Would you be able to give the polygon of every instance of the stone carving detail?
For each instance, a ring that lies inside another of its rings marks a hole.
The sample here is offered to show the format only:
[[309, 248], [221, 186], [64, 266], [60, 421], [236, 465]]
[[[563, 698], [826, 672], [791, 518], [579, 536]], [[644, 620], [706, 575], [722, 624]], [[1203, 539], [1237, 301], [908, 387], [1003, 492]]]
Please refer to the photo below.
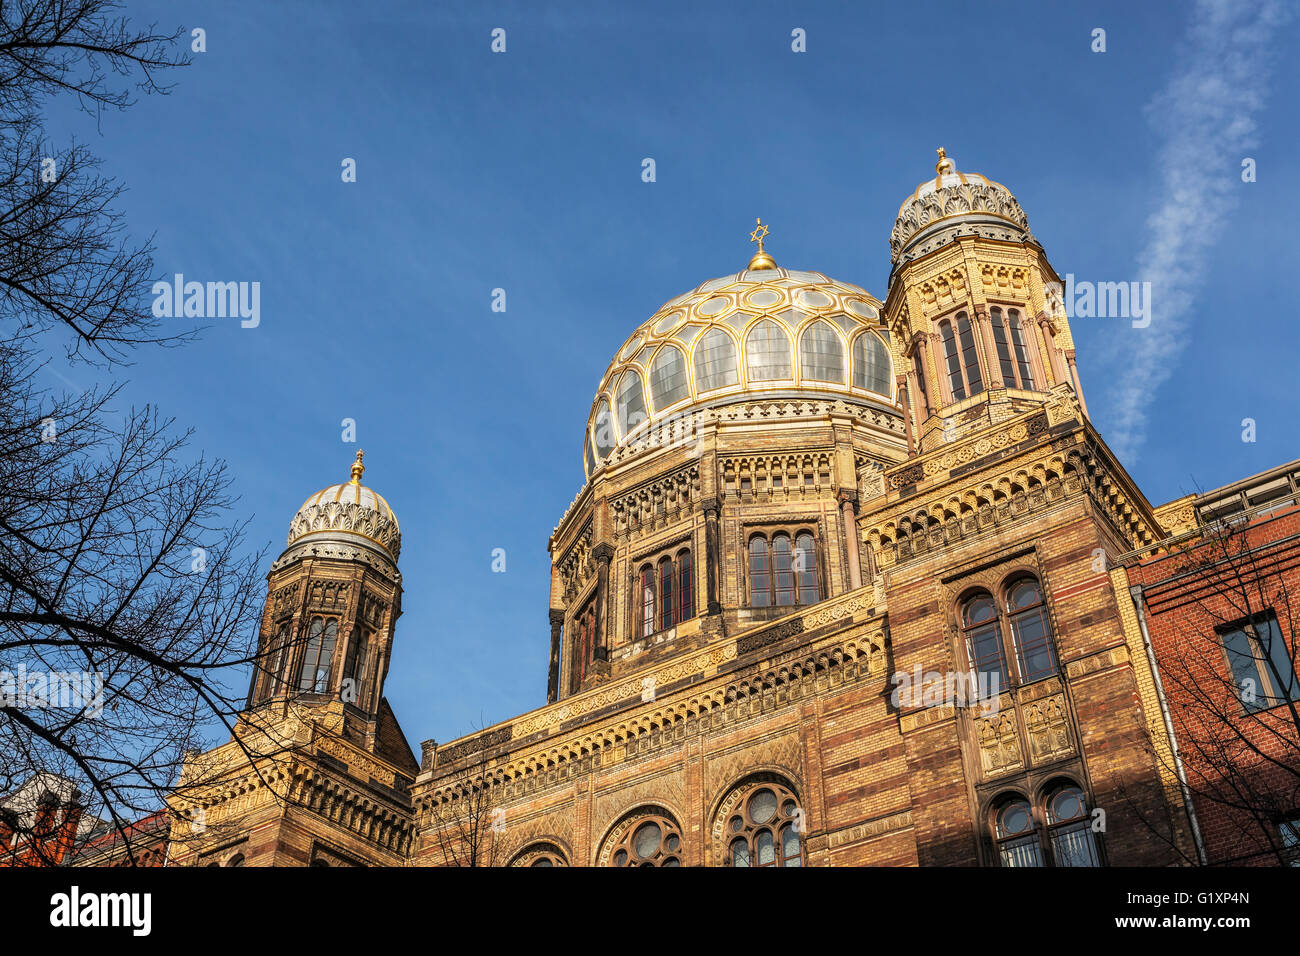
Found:
[[1036, 764], [1074, 752], [1064, 696], [1058, 695], [1024, 705], [1023, 710], [1030, 751], [1031, 761]]
[[512, 738], [512, 726], [508, 724], [485, 733], [464, 740], [456, 744], [437, 751], [436, 758], [438, 764], [443, 765], [455, 762], [470, 755], [507, 742]]
[[572, 599], [576, 594], [595, 574], [595, 565], [591, 552], [593, 537], [593, 527], [590, 520], [567, 553], [557, 564], [566, 601]]
[[690, 514], [699, 498], [701, 487], [698, 466], [693, 465], [646, 484], [610, 503], [616, 536], [622, 537], [640, 531], [664, 526]]
[[310, 585], [308, 597], [308, 607], [312, 610], [339, 610], [346, 607], [351, 589], [349, 582], [333, 581], [313, 581]]
[[1023, 763], [1014, 713], [1005, 711], [980, 720], [976, 724], [983, 772], [990, 776], [1021, 768]]
[[296, 515], [290, 527], [288, 538], [290, 545], [303, 536], [313, 532], [336, 531], [358, 534], [377, 542], [396, 560], [400, 554], [401, 535], [396, 522], [379, 512], [354, 502], [327, 501], [305, 507]]

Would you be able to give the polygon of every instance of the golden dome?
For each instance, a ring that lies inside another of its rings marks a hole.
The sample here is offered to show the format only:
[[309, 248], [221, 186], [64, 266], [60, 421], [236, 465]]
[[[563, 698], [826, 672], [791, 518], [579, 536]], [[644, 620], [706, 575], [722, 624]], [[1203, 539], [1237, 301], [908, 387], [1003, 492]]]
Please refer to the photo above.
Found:
[[[1017, 200], [1007, 187], [980, 174], [959, 171], [941, 146], [934, 177], [921, 182], [901, 205], [890, 237], [891, 259], [896, 265], [904, 253], [915, 245], [935, 238], [937, 232], [964, 225], [967, 233], [977, 232], [999, 238], [1033, 238], [1029, 232], [1027, 219]], [[921, 250], [922, 254], [943, 243], [932, 243]], [[998, 223], [1010, 224], [1009, 230]]]
[[665, 304], [625, 341], [600, 381], [584, 434], [584, 467], [589, 476], [614, 451], [693, 410], [756, 399], [837, 399], [886, 408], [893, 407], [895, 384], [887, 330], [882, 323], [880, 301], [858, 286], [834, 280], [821, 273], [778, 268], [774, 265], [713, 279]]
[[350, 470], [350, 481], [328, 486], [307, 499], [292, 520], [288, 538], [289, 545], [308, 537], [317, 536], [346, 542], [357, 537], [379, 547], [395, 562], [400, 552], [400, 529], [396, 515], [382, 496], [360, 482], [365, 469], [363, 461], [364, 451], [358, 451]]

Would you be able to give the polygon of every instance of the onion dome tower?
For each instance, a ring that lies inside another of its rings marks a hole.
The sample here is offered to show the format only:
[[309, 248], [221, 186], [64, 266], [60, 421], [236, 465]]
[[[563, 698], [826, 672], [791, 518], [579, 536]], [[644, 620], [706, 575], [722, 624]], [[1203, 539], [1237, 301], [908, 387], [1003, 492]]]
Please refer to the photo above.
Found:
[[630, 333], [599, 380], [584, 429], [582, 457], [587, 483], [552, 535], [550, 699], [558, 699], [643, 666], [675, 650], [696, 647], [749, 622], [782, 616], [796, 608], [862, 585], [869, 577], [853, 532], [859, 468], [881, 468], [907, 454], [890, 337], [879, 300], [861, 287], [818, 272], [783, 268], [765, 247], [770, 227], [759, 219], [749, 238], [758, 248], [743, 271], [711, 279], [664, 304]]
[[287, 547], [269, 569], [269, 592], [261, 630], [259, 661], [250, 690], [249, 707], [288, 700], [317, 707], [337, 707], [344, 716], [344, 735], [370, 749], [383, 744], [385, 722], [395, 722], [382, 693], [391, 655], [394, 626], [401, 612], [402, 579], [397, 567], [401, 538], [396, 514], [381, 495], [362, 483], [364, 452], [358, 451], [347, 482], [328, 486], [307, 499], [290, 522]]
[[900, 363], [900, 401], [908, 410], [908, 440], [912, 453], [928, 450], [1046, 402], [1056, 387], [1068, 387], [1082, 404], [1072, 339], [1060, 296], [1061, 281], [1032, 233], [1021, 205], [1006, 187], [979, 174], [959, 172], [941, 147], [934, 177], [921, 183], [901, 205], [890, 237], [891, 277], [884, 310]]

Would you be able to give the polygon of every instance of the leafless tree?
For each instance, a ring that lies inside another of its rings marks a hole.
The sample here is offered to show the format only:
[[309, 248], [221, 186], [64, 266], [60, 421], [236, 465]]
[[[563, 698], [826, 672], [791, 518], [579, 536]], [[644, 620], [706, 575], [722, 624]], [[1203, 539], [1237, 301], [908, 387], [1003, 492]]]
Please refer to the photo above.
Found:
[[101, 174], [90, 150], [75, 142], [56, 148], [46, 136], [41, 112], [47, 98], [70, 97], [94, 116], [129, 107], [136, 93], [166, 93], [158, 77], [187, 61], [178, 31], [133, 27], [116, 0], [0, 0], [0, 794], [41, 772], [63, 776], [81, 789], [87, 814], [103, 817], [125, 840], [130, 822], [160, 809], [186, 750], [202, 746], [204, 726], [232, 725], [241, 705], [260, 608], [262, 555], [246, 553], [243, 524], [231, 518], [231, 480], [224, 463], [191, 453], [188, 434], [154, 408], [116, 409], [120, 385], [56, 394], [42, 386], [42, 368], [60, 343], [73, 358], [113, 371], [142, 344], [178, 345], [189, 333], [159, 328], [149, 303], [154, 267], [149, 243], [132, 242], [116, 204], [122, 186]]
[[430, 819], [439, 856], [439, 865], [451, 867], [492, 867], [502, 864], [506, 818], [504, 809], [499, 804], [500, 792], [488, 770], [488, 748], [470, 737], [461, 746], [468, 748], [456, 769], [440, 781], [430, 808]]

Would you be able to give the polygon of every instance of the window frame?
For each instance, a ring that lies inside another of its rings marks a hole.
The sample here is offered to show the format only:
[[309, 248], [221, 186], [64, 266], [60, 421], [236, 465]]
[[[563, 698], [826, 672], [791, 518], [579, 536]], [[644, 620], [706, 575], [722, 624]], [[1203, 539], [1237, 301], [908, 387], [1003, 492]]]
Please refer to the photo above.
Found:
[[[753, 530], [748, 535], [745, 553], [746, 585], [749, 609], [765, 610], [776, 607], [791, 609], [810, 606], [825, 600], [824, 578], [817, 531], [814, 526], [801, 523], [767, 530]], [[798, 541], [805, 536], [811, 537], [812, 546], [809, 550], [812, 562], [811, 568], [803, 571], [797, 570]], [[763, 573], [767, 582], [763, 590], [756, 586], [757, 573], [754, 565], [756, 541], [763, 543], [761, 553], [765, 566]], [[785, 540], [788, 544], [789, 567], [785, 569], [778, 568], [777, 540]], [[812, 574], [811, 600], [804, 600], [808, 587], [801, 575]], [[789, 575], [789, 587], [783, 587], [779, 582], [779, 576]], [[782, 603], [780, 595], [788, 592], [792, 600]], [[756, 603], [755, 596], [762, 593], [765, 603]]]
[[[1283, 633], [1275, 610], [1271, 607], [1216, 628], [1216, 639], [1227, 667], [1227, 672], [1234, 688], [1234, 696], [1243, 714], [1254, 714], [1300, 700], [1300, 677], [1296, 673], [1296, 654]], [[1240, 634], [1248, 641], [1255, 643], [1250, 659], [1259, 688], [1255, 702], [1248, 703], [1242, 699], [1241, 684], [1233, 659], [1234, 652], [1228, 648], [1228, 637], [1232, 634]], [[1290, 667], [1289, 697], [1277, 686], [1272, 671], [1280, 662], [1273, 657], [1274, 647], [1265, 648], [1258, 633], [1258, 624], [1271, 622], [1274, 635], [1269, 642], [1278, 641], [1284, 655], [1283, 662]], [[1257, 629], [1252, 635], [1245, 630], [1248, 625]]]
[[[978, 674], [986, 673], [975, 660], [971, 638], [974, 631], [995, 623], [1001, 670], [999, 693], [1061, 676], [1061, 660], [1048, 592], [1039, 573], [1028, 568], [1017, 568], [1006, 572], [996, 584], [981, 583], [970, 585], [961, 592], [954, 605], [955, 626], [969, 669]], [[1028, 614], [1040, 614], [1044, 632], [1043, 645], [1052, 663], [1051, 669], [1028, 677], [1025, 645], [1021, 637], [1021, 624]], [[994, 611], [993, 619], [967, 624], [967, 610], [970, 604], [981, 596], [992, 599]], [[1011, 609], [1011, 594], [1019, 586], [1031, 581], [1038, 590], [1039, 603], [1021, 608]]]

